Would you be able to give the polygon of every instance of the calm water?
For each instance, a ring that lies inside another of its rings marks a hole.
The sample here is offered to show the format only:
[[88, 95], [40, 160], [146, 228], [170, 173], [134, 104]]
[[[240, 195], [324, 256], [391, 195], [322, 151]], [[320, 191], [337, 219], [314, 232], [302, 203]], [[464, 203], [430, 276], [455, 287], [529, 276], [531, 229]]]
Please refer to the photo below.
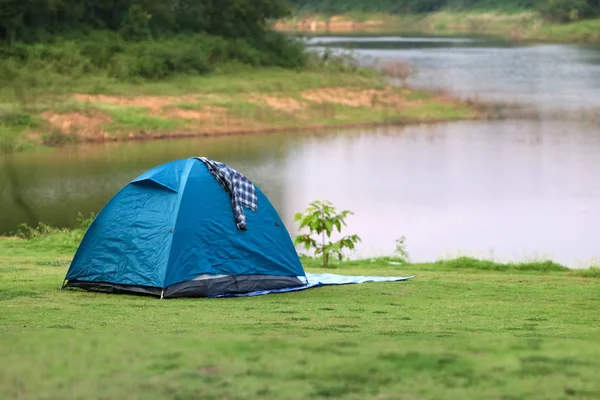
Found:
[[327, 37], [316, 37], [307, 41], [316, 49], [322, 50], [326, 47], [356, 56], [365, 64], [371, 64], [375, 62], [408, 61], [416, 68], [416, 75], [409, 81], [412, 85], [430, 88], [442, 88], [464, 97], [480, 97], [487, 100], [535, 105], [549, 110], [586, 109], [600, 112], [600, 46], [549, 45], [538, 45], [518, 46], [501, 41], [492, 41], [488, 39], [442, 38], [411, 38], [389, 37], [377, 38]]
[[[381, 130], [357, 130], [307, 136], [291, 135], [267, 135], [86, 146], [53, 152], [17, 154], [11, 160], [18, 172], [21, 192], [35, 215], [29, 216], [15, 206], [5, 173], [0, 173], [0, 232], [12, 231], [18, 223], [31, 218], [57, 225], [73, 225], [76, 212], [98, 211], [119, 188], [148, 168], [173, 159], [204, 155], [227, 162], [253, 179], [271, 199], [293, 234], [293, 215], [314, 199], [327, 199], [356, 213], [349, 221], [348, 233], [357, 233], [364, 239], [357, 256], [387, 255], [393, 251], [395, 239], [405, 234], [410, 255], [416, 262], [463, 254], [506, 260], [550, 258], [577, 268], [600, 261], [600, 126], [593, 118], [553, 120], [523, 121], [465, 122]], [[413, 38], [362, 39], [352, 41], [354, 53], [366, 63], [374, 59], [411, 59], [420, 70], [413, 84], [445, 88], [461, 95], [492, 99], [519, 100], [545, 108], [600, 110], [600, 50], [571, 46], [536, 46], [518, 47], [491, 42]], [[336, 38], [336, 46], [349, 45], [349, 38]]]

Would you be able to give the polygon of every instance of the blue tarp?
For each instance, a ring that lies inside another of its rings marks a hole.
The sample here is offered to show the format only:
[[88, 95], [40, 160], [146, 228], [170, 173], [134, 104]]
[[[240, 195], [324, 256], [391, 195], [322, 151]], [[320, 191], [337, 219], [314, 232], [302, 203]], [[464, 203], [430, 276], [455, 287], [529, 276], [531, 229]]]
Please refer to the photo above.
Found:
[[327, 285], [334, 285], [357, 284], [369, 282], [396, 282], [408, 280], [413, 278], [413, 276], [407, 277], [393, 277], [371, 276], [347, 276], [327, 273], [315, 274], [306, 272], [306, 276], [307, 284], [303, 286], [272, 290], [258, 291], [241, 294], [212, 296], [215, 297], [247, 297], [263, 295], [274, 293], [280, 293], [296, 291]]

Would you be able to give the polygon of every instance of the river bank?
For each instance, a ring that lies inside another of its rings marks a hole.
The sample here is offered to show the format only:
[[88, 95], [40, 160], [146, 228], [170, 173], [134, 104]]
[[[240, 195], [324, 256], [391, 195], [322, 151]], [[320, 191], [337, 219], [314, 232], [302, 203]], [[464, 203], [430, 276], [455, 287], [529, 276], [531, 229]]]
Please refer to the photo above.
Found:
[[[476, 265], [444, 264], [395, 265], [384, 259], [340, 264], [334, 273], [353, 275], [415, 276], [414, 280], [398, 283], [377, 283], [313, 289], [300, 292], [243, 299], [191, 299], [161, 300], [144, 297], [59, 290], [77, 242], [63, 234], [39, 240], [0, 239], [0, 331], [4, 340], [0, 350], [0, 397], [36, 399], [49, 398], [115, 398], [126, 392], [133, 398], [235, 398], [260, 399], [345, 397], [367, 399], [396, 398], [399, 393], [419, 398], [459, 397], [481, 398], [503, 393], [532, 399], [593, 398], [600, 394], [596, 373], [600, 352], [597, 330], [600, 280], [575, 272], [480, 269]], [[332, 272], [309, 262], [304, 265], [309, 272]]]
[[500, 37], [515, 41], [543, 41], [573, 43], [600, 43], [600, 19], [587, 20], [565, 24], [556, 24], [545, 22], [535, 12], [523, 12], [510, 14], [498, 12], [457, 12], [444, 11], [421, 15], [361, 14], [338, 15], [329, 17], [322, 15], [305, 15], [279, 21], [275, 24], [275, 29], [286, 32], [294, 32], [308, 34], [401, 34], [464, 35], [488, 35]]
[[[433, 91], [437, 88], [462, 98], [515, 102], [544, 110], [538, 118], [510, 118], [377, 128], [337, 129], [317, 134], [279, 134], [192, 138], [67, 146], [51, 151], [34, 151], [0, 158], [0, 162], [12, 161], [13, 175], [0, 172], [0, 188], [19, 184], [18, 190], [5, 190], [0, 197], [0, 233], [14, 232], [19, 223], [44, 221], [54, 226], [74, 227], [73, 209], [86, 213], [98, 211], [119, 189], [144, 171], [168, 161], [202, 155], [224, 161], [250, 176], [270, 197], [287, 224], [292, 224], [294, 214], [315, 199], [328, 199], [358, 214], [349, 227], [364, 239], [360, 257], [376, 257], [392, 253], [396, 238], [406, 235], [413, 259], [422, 262], [461, 254], [504, 261], [547, 258], [576, 269], [599, 264], [594, 230], [600, 223], [597, 199], [600, 169], [597, 156], [600, 143], [593, 111], [599, 109], [597, 50], [583, 46], [506, 45], [485, 39], [450, 40], [387, 38], [340, 39], [364, 65], [373, 60], [367, 57], [374, 54], [379, 65], [405, 59], [417, 72], [409, 80], [412, 85]], [[211, 74], [203, 86], [180, 83], [186, 91], [227, 92], [227, 76]], [[309, 78], [312, 88], [322, 84], [322, 71], [315, 71], [304, 81], [288, 79], [286, 89], [302, 90]], [[96, 85], [96, 91], [110, 96], [143, 95], [150, 85], [139, 84], [129, 93], [115, 89], [111, 95], [106, 85]], [[565, 111], [590, 110], [590, 118], [563, 118]], [[236, 90], [252, 91], [258, 82], [238, 80]], [[82, 87], [70, 92], [94, 94], [94, 87]], [[342, 74], [331, 73], [327, 84], [332, 87]], [[22, 198], [30, 207], [32, 218], [20, 206]], [[255, 80], [263, 85], [274, 81], [267, 77]], [[381, 196], [381, 182], [386, 182], [386, 195]], [[181, 95], [168, 86], [162, 91]], [[362, 74], [347, 73], [354, 80]], [[373, 168], [377, 168], [377, 180], [373, 180]], [[314, 42], [325, 42], [329, 38], [321, 37]], [[154, 95], [160, 95], [159, 87], [155, 87]]]
[[311, 131], [331, 128], [446, 121], [477, 118], [480, 114], [474, 105], [441, 94], [389, 85], [381, 75], [374, 71], [363, 69], [352, 71], [293, 71], [277, 69], [265, 69], [203, 76], [184, 76], [179, 78], [141, 84], [96, 81], [92, 78], [67, 87], [34, 89], [26, 94], [27, 100], [20, 104], [5, 93], [3, 108], [8, 111], [3, 115], [4, 125], [0, 131], [0, 138], [7, 144], [10, 140], [14, 149], [21, 150], [41, 145], [52, 146], [69, 143], [144, 140], [163, 138], [224, 135], [284, 131]]

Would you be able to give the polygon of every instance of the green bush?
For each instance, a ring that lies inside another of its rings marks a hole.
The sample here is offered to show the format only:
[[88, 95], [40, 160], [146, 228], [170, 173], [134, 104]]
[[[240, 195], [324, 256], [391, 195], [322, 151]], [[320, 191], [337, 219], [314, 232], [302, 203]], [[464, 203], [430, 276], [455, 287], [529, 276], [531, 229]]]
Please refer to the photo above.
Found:
[[539, 11], [542, 17], [550, 21], [564, 23], [569, 22], [573, 22], [593, 16], [594, 10], [592, 6], [590, 5], [589, 0], [547, 0], [539, 4]]
[[34, 126], [37, 121], [29, 114], [17, 112], [7, 112], [3, 113], [0, 109], [0, 127], [4, 126], [8, 127], [21, 126]]
[[231, 39], [203, 34], [189, 34], [163, 37], [159, 40], [147, 39], [125, 40], [118, 33], [107, 31], [95, 31], [83, 36], [73, 35], [68, 37], [56, 38], [51, 42], [26, 45], [20, 43], [0, 46], [0, 80], [6, 82], [13, 81], [17, 76], [30, 87], [42, 86], [91, 74], [99, 74], [125, 81], [134, 81], [140, 79], [154, 80], [163, 79], [179, 74], [208, 74], [224, 64], [240, 64], [252, 67], [272, 67], [297, 68], [305, 65], [307, 57], [302, 44], [276, 32], [265, 32], [258, 36], [247, 39], [237, 38]]
[[80, 212], [78, 214], [76, 218], [77, 224], [78, 229], [85, 230], [87, 230], [91, 225], [95, 219], [97, 214], [93, 213], [86, 217]]
[[40, 237], [46, 236], [51, 233], [58, 232], [59, 230], [48, 225], [40, 222], [37, 226], [32, 227], [24, 223], [18, 225], [17, 230], [15, 236], [28, 240]]
[[266, 30], [269, 22], [289, 15], [291, 10], [288, 0], [259, 0], [195, 1], [185, 0], [171, 1], [149, 0], [70, 0], [48, 1], [1, 0], [0, 5], [0, 40], [12, 43], [18, 41], [41, 42], [58, 35], [74, 34], [100, 28], [123, 34], [126, 39], [143, 40], [152, 36], [157, 38], [165, 34], [178, 34], [184, 32], [200, 33], [231, 38], [242, 38], [255, 37]]
[[500, 1], [494, 0], [290, 0], [291, 4], [300, 12], [316, 12], [329, 14], [344, 13], [376, 12], [395, 13], [415, 13], [415, 14], [432, 12], [448, 8], [458, 10], [520, 10], [530, 8], [538, 2], [544, 0], [504, 0]]
[[138, 4], [135, 4], [130, 6], [127, 14], [121, 24], [120, 31], [124, 38], [131, 40], [146, 40], [151, 38], [151, 32], [149, 24], [149, 20], [151, 19], [151, 15]]
[[37, 226], [31, 226], [25, 223], [19, 224], [17, 230], [14, 234], [16, 236], [28, 240], [44, 237], [57, 233], [72, 233], [75, 238], [81, 240], [85, 232], [93, 222], [97, 214], [91, 213], [88, 217], [79, 212], [76, 218], [77, 225], [75, 229], [61, 228], [56, 228], [42, 222], [39, 222]]

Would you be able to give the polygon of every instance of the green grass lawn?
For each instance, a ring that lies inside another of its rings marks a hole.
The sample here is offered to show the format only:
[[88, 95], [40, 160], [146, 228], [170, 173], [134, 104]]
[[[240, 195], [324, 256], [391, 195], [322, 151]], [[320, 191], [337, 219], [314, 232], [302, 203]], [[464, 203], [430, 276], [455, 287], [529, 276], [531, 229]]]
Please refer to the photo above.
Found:
[[[600, 398], [600, 271], [568, 272], [553, 264], [508, 266], [466, 260], [431, 264], [397, 266], [383, 260], [345, 263], [329, 273], [414, 276], [413, 280], [395, 283], [370, 283], [350, 286], [317, 288], [299, 292], [246, 298], [160, 300], [152, 298], [59, 290], [81, 231], [28, 240], [0, 238], [0, 399], [308, 399], [333, 398], [356, 399], [587, 399]], [[310, 262], [305, 267], [312, 272], [322, 271]]]

